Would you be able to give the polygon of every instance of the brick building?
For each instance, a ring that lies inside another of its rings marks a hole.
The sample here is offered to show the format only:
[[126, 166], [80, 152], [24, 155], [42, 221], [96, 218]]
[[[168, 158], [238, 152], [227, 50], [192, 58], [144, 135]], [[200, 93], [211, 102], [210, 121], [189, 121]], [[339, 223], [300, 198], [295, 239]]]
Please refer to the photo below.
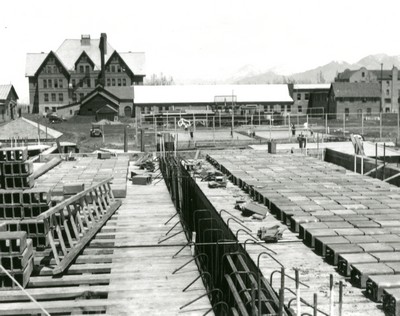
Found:
[[17, 110], [17, 100], [19, 99], [17, 94], [13, 86], [14, 85], [9, 84], [7, 85], [0, 85], [0, 122], [5, 121], [11, 120], [15, 119], [18, 115]]
[[335, 82], [350, 83], [370, 83], [374, 82], [379, 84], [381, 103], [382, 103], [381, 110], [384, 112], [388, 112], [397, 113], [399, 110], [399, 99], [400, 81], [399, 72], [397, 68], [393, 66], [392, 70], [368, 70], [367, 68], [363, 67], [357, 70], [351, 70], [347, 69], [343, 72], [338, 74], [336, 78], [335, 77]]
[[91, 39], [89, 35], [82, 35], [80, 39], [66, 39], [57, 50], [46, 53], [28, 53], [26, 63], [26, 75], [29, 81], [29, 98], [34, 112], [57, 112], [58, 108], [78, 104], [99, 85], [106, 87], [127, 87], [133, 85], [141, 85], [145, 76], [144, 69], [145, 57], [144, 53], [130, 52], [124, 53], [118, 52], [108, 43], [106, 34], [102, 33], [100, 39]]
[[336, 82], [332, 83], [328, 98], [328, 108], [329, 118], [333, 119], [340, 118], [344, 115], [347, 117], [353, 116], [358, 117], [362, 117], [362, 115], [370, 116], [379, 113], [380, 109], [380, 99], [381, 93], [380, 88], [380, 84], [376, 82]]
[[294, 102], [291, 114], [306, 114], [315, 113], [322, 114], [327, 112], [328, 99], [328, 95], [330, 88], [330, 84], [289, 84], [290, 92]]

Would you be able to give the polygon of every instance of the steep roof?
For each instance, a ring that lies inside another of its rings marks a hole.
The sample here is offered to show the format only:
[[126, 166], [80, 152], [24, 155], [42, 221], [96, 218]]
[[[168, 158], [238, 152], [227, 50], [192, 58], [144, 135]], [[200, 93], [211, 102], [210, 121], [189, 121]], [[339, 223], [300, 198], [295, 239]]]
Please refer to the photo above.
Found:
[[375, 97], [380, 98], [381, 94], [380, 88], [380, 84], [376, 82], [369, 83], [358, 83], [340, 82], [332, 83], [332, 89], [335, 97]]
[[121, 100], [128, 100], [126, 99], [132, 100], [133, 98], [133, 88], [129, 86], [120, 86], [122, 87], [116, 86], [105, 86], [104, 89], [120, 99]]
[[294, 102], [289, 93], [288, 86], [284, 84], [269, 84], [267, 85], [181, 85], [159, 86], [133, 86], [134, 92], [134, 102], [137, 104], [152, 104], [205, 103], [214, 103], [215, 97], [222, 96], [236, 96], [236, 102], [252, 102], [256, 103], [267, 102]]
[[34, 76], [37, 70], [41, 65], [45, 59], [47, 57], [48, 53], [28, 53], [26, 57], [25, 76], [28, 77]]
[[[81, 39], [66, 39], [54, 53], [61, 63], [65, 66], [67, 70], [71, 71], [75, 69], [75, 63], [84, 51], [94, 64], [94, 70], [101, 70], [101, 57], [99, 45], [100, 43], [100, 39], [92, 39], [88, 38], [85, 45], [82, 45]], [[141, 52], [127, 52], [119, 54], [126, 64], [135, 75], [145, 75], [145, 53]], [[35, 76], [34, 75], [49, 53], [28, 53], [26, 58], [25, 77]], [[110, 56], [114, 53], [115, 49], [107, 42], [107, 53], [105, 56], [105, 64], [109, 60]]]
[[[99, 47], [100, 39], [90, 39], [90, 44], [86, 45], [81, 45], [81, 39], [66, 39], [56, 51], [57, 56], [61, 59], [65, 66], [70, 70], [74, 70], [76, 60], [79, 58], [83, 51], [87, 52], [86, 53], [95, 64], [95, 70], [101, 70], [101, 56]], [[114, 51], [111, 45], [107, 41], [107, 53], [105, 57], [106, 62]]]
[[135, 75], [145, 75], [145, 53], [143, 52], [122, 52], [124, 53], [119, 53], [120, 56], [132, 71]]
[[16, 97], [18, 100], [18, 95], [17, 95], [15, 90], [12, 84], [9, 84], [5, 85], [0, 85], [0, 100], [6, 100], [12, 90], [14, 90]]

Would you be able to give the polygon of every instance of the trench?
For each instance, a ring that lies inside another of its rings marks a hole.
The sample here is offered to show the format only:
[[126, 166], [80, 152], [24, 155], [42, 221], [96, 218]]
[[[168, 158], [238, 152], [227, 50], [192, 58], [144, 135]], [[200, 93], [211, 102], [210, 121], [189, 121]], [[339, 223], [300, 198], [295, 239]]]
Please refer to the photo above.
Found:
[[160, 168], [178, 214], [188, 242], [186, 246], [191, 247], [193, 256], [191, 260], [196, 262], [201, 277], [215, 314], [220, 315], [292, 315], [291, 311], [283, 303], [283, 291], [276, 293], [243, 247], [223, 220], [218, 212], [204, 194], [183, 164], [181, 158], [168, 155], [160, 158]]

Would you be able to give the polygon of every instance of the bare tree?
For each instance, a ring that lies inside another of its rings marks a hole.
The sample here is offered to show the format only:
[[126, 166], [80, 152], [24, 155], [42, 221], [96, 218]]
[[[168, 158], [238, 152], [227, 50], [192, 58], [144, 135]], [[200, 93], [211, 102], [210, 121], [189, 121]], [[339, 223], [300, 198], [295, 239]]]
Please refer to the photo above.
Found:
[[154, 74], [152, 74], [149, 79], [146, 79], [145, 81], [145, 85], [173, 85], [175, 84], [173, 79], [171, 75], [169, 78], [162, 73], [158, 74], [160, 75]]

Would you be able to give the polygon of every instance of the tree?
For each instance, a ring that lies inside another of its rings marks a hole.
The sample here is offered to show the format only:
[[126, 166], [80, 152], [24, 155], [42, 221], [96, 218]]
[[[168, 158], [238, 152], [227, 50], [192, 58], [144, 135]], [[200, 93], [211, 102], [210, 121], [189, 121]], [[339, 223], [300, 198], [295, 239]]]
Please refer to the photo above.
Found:
[[174, 81], [171, 75], [168, 79], [163, 73], [158, 74], [160, 75], [154, 74], [152, 74], [149, 79], [146, 79], [145, 81], [145, 85], [174, 85]]

